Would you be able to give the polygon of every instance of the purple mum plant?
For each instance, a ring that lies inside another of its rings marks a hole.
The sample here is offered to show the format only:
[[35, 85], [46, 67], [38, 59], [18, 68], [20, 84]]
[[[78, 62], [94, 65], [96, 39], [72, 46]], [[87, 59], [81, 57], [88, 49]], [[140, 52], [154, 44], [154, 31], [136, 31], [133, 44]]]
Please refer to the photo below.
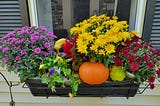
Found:
[[34, 26], [28, 27], [30, 26], [26, 26], [21, 28], [16, 29], [13, 31], [4, 36], [0, 39], [0, 51], [1, 55], [0, 57], [7, 65], [9, 73], [11, 71], [13, 71], [20, 76], [20, 80], [23, 82], [24, 81], [28, 78], [38, 77], [42, 75], [38, 68], [39, 68], [40, 63], [43, 61], [44, 57], [54, 55], [53, 49], [54, 47], [54, 38], [57, 38], [54, 34], [53, 32], [50, 32], [43, 26], [38, 27]]

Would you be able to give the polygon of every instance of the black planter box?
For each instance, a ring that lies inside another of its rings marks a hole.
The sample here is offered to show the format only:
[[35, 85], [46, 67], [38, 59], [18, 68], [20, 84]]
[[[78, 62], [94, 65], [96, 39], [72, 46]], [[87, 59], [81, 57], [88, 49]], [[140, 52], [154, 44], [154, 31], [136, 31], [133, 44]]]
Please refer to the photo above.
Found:
[[[86, 97], [103, 97], [107, 96], [118, 97], [134, 97], [137, 92], [138, 88], [139, 88], [139, 84], [134, 82], [133, 80], [124, 80], [126, 81], [116, 82], [110, 82], [108, 81], [103, 84], [97, 85], [90, 85], [81, 83], [78, 88], [77, 96]], [[52, 90], [48, 88], [46, 84], [41, 83], [41, 81], [37, 79], [29, 79], [25, 81], [25, 83], [29, 88], [33, 96], [44, 96], [48, 97], [53, 96], [64, 96], [62, 97], [68, 96], [68, 93], [71, 92], [71, 88], [67, 86], [64, 88], [63, 88], [59, 86], [56, 87], [56, 92], [52, 92]]]

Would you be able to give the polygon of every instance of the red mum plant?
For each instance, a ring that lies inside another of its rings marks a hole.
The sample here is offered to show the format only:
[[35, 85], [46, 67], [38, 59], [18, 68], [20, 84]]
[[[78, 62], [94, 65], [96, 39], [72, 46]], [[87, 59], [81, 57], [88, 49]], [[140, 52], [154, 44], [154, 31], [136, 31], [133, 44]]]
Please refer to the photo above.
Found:
[[160, 59], [160, 51], [154, 49], [151, 44], [149, 45], [146, 44], [143, 39], [137, 36], [134, 36], [131, 40], [127, 40], [124, 44], [124, 46], [119, 49], [115, 54], [114, 61], [114, 65], [118, 66], [122, 66], [128, 74], [129, 75], [131, 75], [132, 74], [137, 81], [141, 83], [147, 82], [148, 83], [149, 83], [151, 89], [155, 88], [154, 87], [155, 78], [158, 77], [160, 77], [160, 67], [158, 70], [158, 67]]

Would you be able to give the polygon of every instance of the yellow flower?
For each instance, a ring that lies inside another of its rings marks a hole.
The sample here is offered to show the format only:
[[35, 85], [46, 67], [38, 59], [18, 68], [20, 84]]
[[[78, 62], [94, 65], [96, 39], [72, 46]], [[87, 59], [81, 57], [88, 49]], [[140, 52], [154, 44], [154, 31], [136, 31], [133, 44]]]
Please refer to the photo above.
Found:
[[107, 55], [115, 52], [115, 46], [112, 44], [108, 44], [105, 48], [105, 49], [107, 53]]
[[105, 51], [102, 49], [101, 48], [98, 52], [98, 54], [100, 54], [105, 55]]
[[73, 35], [78, 33], [82, 33], [81, 32], [79, 27], [74, 27], [70, 29], [70, 34]]
[[57, 55], [56, 56], [55, 62], [56, 61], [58, 61], [63, 62], [63, 58]]
[[109, 23], [109, 25], [112, 25], [116, 23], [118, 21], [114, 20], [110, 20]]
[[55, 43], [54, 47], [58, 52], [63, 45], [64, 43], [65, 45], [65, 40], [67, 39], [64, 38], [60, 38], [62, 39], [57, 40]]
[[104, 35], [99, 35], [95, 40], [95, 45], [100, 46], [98, 47], [103, 47], [106, 43], [105, 38], [106, 40], [106, 36]]
[[99, 26], [95, 31], [98, 36], [101, 32], [101, 31], [104, 27], [103, 26]]
[[138, 32], [134, 30], [130, 32], [133, 33], [131, 34], [138, 35]]
[[114, 20], [117, 20], [119, 18], [116, 16], [112, 16], [113, 21]]
[[97, 51], [98, 50], [98, 46], [94, 44], [92, 44], [92, 47], [91, 45], [90, 50]]
[[46, 64], [42, 64], [39, 66], [39, 70], [42, 69], [44, 69], [45, 65]]
[[77, 46], [78, 52], [83, 53], [87, 53], [87, 44], [88, 44], [87, 40], [82, 38], [78, 38], [76, 42], [77, 42]]
[[129, 37], [130, 39], [131, 35], [129, 32], [121, 32], [121, 35], [125, 42]]

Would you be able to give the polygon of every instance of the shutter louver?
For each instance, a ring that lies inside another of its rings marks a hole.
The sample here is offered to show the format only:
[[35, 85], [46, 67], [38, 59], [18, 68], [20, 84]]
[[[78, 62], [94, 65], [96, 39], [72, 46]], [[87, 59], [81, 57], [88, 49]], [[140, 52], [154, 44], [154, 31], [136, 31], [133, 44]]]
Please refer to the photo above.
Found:
[[156, 0], [156, 5], [154, 13], [153, 20], [152, 28], [150, 40], [151, 44], [153, 45], [155, 49], [160, 49], [160, 0]]
[[0, 37], [4, 36], [5, 35], [9, 32], [16, 28], [17, 28], [22, 26], [22, 22], [20, 12], [20, 7], [19, 0], [1, 0], [0, 3]]

